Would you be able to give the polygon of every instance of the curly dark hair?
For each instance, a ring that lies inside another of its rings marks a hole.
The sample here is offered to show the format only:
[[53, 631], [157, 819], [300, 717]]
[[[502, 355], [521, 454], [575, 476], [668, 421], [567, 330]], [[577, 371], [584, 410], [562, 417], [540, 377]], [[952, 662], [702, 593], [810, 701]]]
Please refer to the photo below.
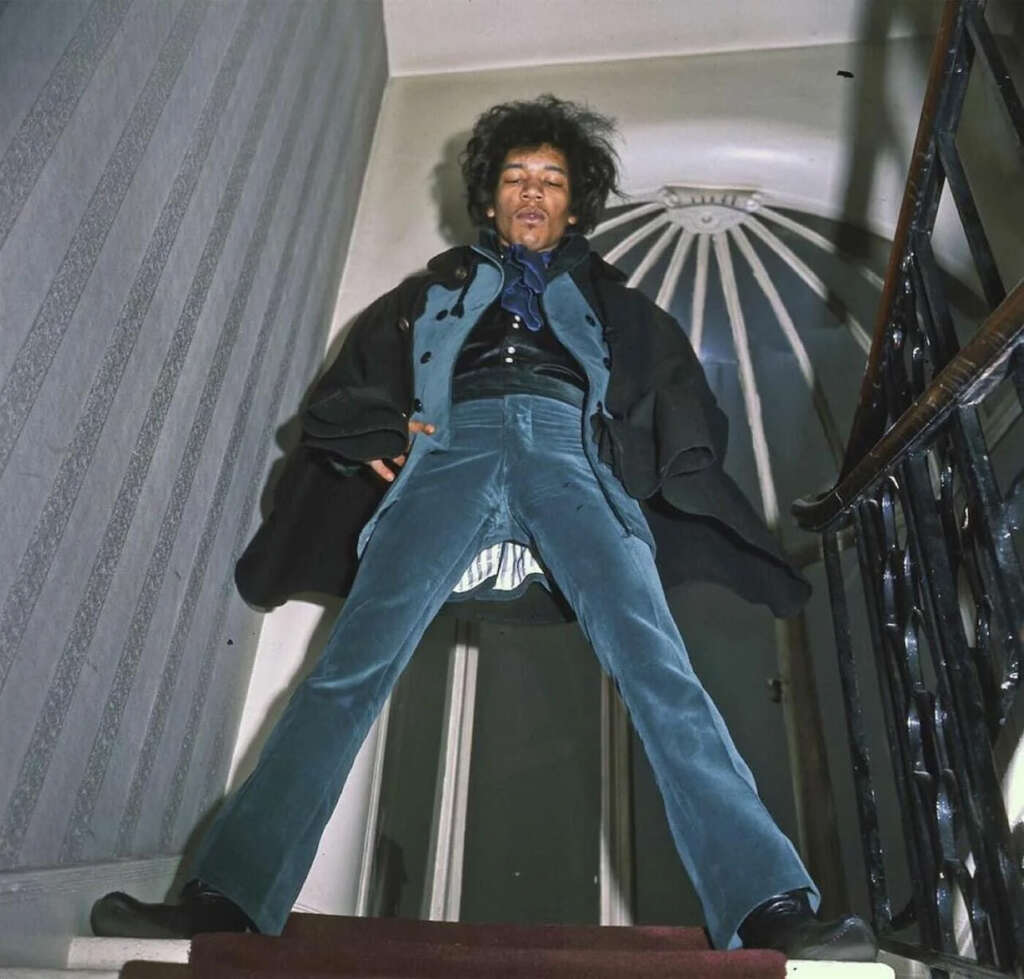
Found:
[[596, 224], [610, 192], [618, 192], [618, 157], [611, 141], [616, 131], [614, 120], [583, 105], [545, 94], [531, 101], [514, 101], [492, 106], [477, 119], [470, 138], [459, 160], [467, 195], [467, 210], [477, 226], [487, 226], [491, 220], [485, 212], [492, 206], [502, 164], [509, 150], [550, 145], [564, 153], [568, 162], [572, 213], [576, 216], [578, 230], [587, 234]]

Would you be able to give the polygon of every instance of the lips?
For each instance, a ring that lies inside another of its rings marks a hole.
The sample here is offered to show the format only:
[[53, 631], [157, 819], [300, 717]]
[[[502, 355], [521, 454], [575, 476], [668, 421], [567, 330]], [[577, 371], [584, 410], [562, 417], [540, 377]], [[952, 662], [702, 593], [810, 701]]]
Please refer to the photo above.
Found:
[[536, 222], [544, 220], [546, 217], [545, 213], [537, 208], [529, 207], [517, 211], [515, 216], [517, 219], [529, 222]]

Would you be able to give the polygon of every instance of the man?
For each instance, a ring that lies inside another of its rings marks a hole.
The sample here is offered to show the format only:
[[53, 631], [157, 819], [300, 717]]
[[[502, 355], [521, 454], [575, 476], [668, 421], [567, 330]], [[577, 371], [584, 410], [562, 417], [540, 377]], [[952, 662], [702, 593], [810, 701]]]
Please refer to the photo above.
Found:
[[[614, 677], [656, 773], [677, 848], [700, 896], [715, 947], [770, 946], [797, 958], [873, 959], [876, 947], [869, 927], [854, 915], [828, 923], [816, 920], [817, 888], [757, 796], [753, 779], [695, 673], [667, 605], [654, 553], [657, 535], [664, 572], [726, 580], [742, 594], [790, 614], [807, 598], [808, 586], [775, 551], [772, 539], [721, 467], [727, 426], [681, 328], [588, 249], [586, 239], [617, 179], [611, 121], [579, 106], [548, 96], [494, 107], [478, 119], [462, 160], [470, 214], [482, 229], [479, 245], [451, 250], [371, 306], [356, 322], [338, 358], [316, 385], [303, 416], [303, 447], [277, 492], [274, 513], [239, 565], [243, 595], [266, 605], [309, 587], [348, 594], [319, 664], [296, 691], [248, 780], [223, 807], [199, 846], [181, 903], [149, 906], [120, 893], [106, 896], [94, 907], [93, 926], [99, 934], [176, 935], [227, 929], [280, 933], [361, 741], [428, 624], [446, 600], [528, 599], [537, 580], [571, 606], [605, 670]], [[355, 522], [361, 525], [357, 545], [344, 544]]]

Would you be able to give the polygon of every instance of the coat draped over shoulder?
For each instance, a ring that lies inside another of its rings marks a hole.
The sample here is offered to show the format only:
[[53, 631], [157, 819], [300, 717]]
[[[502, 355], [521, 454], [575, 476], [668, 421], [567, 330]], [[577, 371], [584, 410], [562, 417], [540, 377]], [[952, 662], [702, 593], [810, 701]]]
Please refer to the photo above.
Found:
[[[808, 598], [811, 586], [781, 555], [775, 538], [723, 467], [729, 425], [711, 391], [698, 360], [678, 323], [640, 292], [625, 285], [621, 273], [592, 253], [570, 275], [600, 321], [611, 360], [605, 404], [588, 421], [599, 455], [642, 506], [657, 545], [657, 564], [666, 590], [695, 579], [718, 583], [782, 616], [794, 614]], [[481, 257], [464, 246], [438, 255], [423, 274], [411, 277], [370, 305], [354, 322], [339, 353], [313, 387], [301, 415], [303, 438], [289, 455], [274, 492], [273, 507], [237, 564], [236, 581], [243, 598], [256, 607], [271, 608], [300, 593], [347, 594], [357, 566], [356, 544], [360, 530], [373, 515], [387, 487], [364, 463], [371, 459], [395, 457], [406, 450], [409, 415], [418, 409], [413, 396], [412, 334], [432, 285], [466, 291]], [[572, 620], [572, 613], [562, 596], [533, 585], [515, 601], [462, 601], [447, 606], [461, 617], [503, 622], [540, 623]]]

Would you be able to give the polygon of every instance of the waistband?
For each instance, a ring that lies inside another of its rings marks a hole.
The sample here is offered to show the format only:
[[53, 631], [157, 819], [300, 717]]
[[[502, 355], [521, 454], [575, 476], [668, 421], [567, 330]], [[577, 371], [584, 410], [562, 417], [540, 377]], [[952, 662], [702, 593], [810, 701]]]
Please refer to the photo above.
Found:
[[574, 384], [560, 378], [528, 371], [486, 369], [459, 375], [453, 380], [452, 401], [456, 403], [485, 398], [493, 398], [513, 394], [526, 394], [552, 398], [582, 409], [585, 401], [585, 392]]

